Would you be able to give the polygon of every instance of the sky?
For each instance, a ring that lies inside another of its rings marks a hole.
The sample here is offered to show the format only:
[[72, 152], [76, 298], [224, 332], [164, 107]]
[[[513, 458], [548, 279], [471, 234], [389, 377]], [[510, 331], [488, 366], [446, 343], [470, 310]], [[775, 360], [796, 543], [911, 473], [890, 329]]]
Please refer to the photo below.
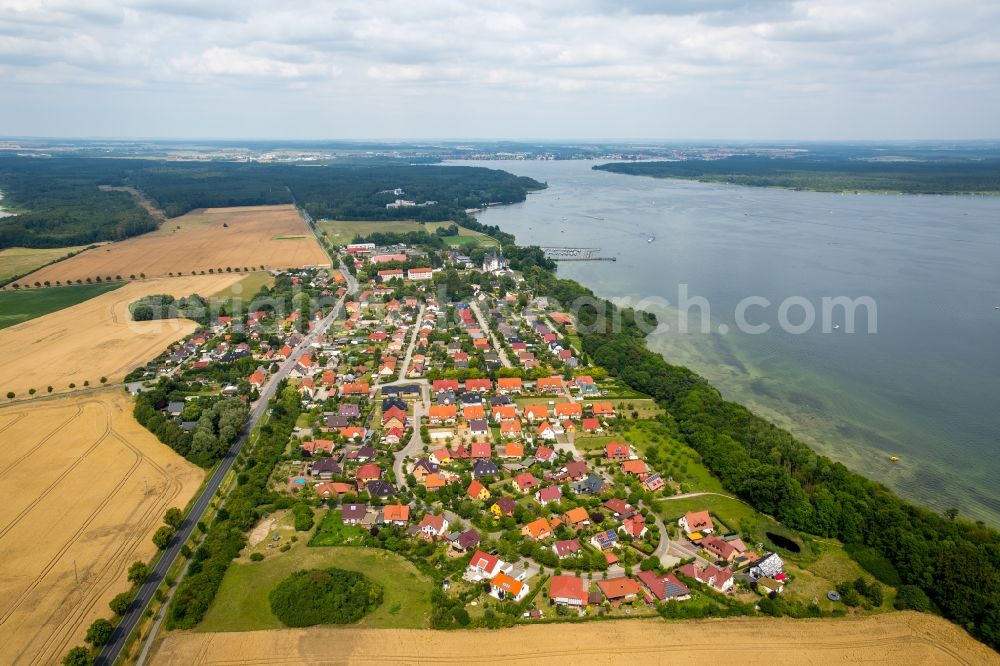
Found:
[[1000, 138], [1000, 3], [995, 0], [677, 0], [563, 0], [486, 2], [357, 0], [274, 2], [258, 0], [0, 0], [0, 136], [357, 139], [499, 138], [504, 139], [634, 139], [855, 140]]

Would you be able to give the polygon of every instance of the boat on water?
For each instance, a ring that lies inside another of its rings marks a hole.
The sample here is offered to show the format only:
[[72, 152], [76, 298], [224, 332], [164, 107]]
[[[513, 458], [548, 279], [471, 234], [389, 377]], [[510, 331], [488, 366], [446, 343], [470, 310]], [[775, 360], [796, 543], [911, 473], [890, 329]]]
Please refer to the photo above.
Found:
[[897, 462], [901, 459], [897, 456], [890, 456], [889, 459], [890, 462]]

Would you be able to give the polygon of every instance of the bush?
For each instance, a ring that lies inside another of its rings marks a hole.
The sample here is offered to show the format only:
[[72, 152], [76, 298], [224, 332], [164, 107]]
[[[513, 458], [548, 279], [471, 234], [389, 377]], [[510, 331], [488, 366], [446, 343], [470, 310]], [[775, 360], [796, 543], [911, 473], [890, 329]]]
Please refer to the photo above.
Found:
[[301, 502], [294, 505], [292, 509], [294, 516], [294, 526], [296, 531], [308, 531], [313, 528], [314, 520], [313, 512], [310, 506]]
[[128, 570], [128, 579], [133, 585], [138, 586], [143, 585], [149, 574], [149, 569], [145, 562], [136, 560], [131, 564]]
[[90, 666], [93, 662], [90, 652], [86, 647], [80, 646], [76, 646], [68, 651], [62, 661], [63, 666]]
[[906, 585], [899, 588], [894, 604], [894, 607], [898, 610], [914, 610], [922, 612], [928, 612], [931, 607], [930, 599], [922, 589], [914, 585]]
[[106, 644], [110, 638], [114, 628], [111, 622], [103, 618], [99, 618], [94, 621], [87, 630], [85, 637], [85, 641], [96, 647], [100, 647]]
[[333, 568], [319, 570], [299, 571], [280, 583], [271, 592], [269, 596], [271, 611], [288, 627], [304, 627], [319, 624], [346, 624], [358, 621], [369, 611], [381, 604], [383, 597], [382, 588], [359, 573]]
[[176, 530], [168, 525], [163, 525], [155, 532], [152, 538], [153, 543], [160, 550], [166, 549], [170, 542], [176, 534]]
[[121, 617], [125, 615], [133, 597], [131, 590], [117, 594], [109, 603], [109, 606], [116, 616]]
[[254, 562], [258, 562], [263, 560], [265, 556], [261, 553], [259, 552], [255, 552], [250, 555], [249, 559]]
[[183, 512], [178, 507], [172, 507], [167, 510], [164, 516], [164, 523], [169, 526], [175, 529], [179, 528], [183, 520], [184, 516]]

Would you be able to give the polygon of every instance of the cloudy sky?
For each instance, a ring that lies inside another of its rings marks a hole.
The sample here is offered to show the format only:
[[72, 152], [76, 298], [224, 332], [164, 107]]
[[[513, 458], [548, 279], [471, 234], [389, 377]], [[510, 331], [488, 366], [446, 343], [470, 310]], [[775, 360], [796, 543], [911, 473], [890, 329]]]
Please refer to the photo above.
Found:
[[677, 0], [556, 0], [491, 2], [342, 0], [275, 2], [256, 0], [0, 0], [0, 135], [81, 136], [331, 138], [605, 138], [860, 139], [1000, 138], [1000, 3], [995, 0]]

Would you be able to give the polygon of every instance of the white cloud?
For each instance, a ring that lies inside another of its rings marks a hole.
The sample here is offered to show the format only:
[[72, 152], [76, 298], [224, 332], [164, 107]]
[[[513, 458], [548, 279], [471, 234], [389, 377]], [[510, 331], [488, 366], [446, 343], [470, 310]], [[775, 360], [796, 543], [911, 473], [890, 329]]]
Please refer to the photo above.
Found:
[[[229, 104], [253, 105], [269, 118], [278, 115], [286, 102], [275, 97], [275, 84], [318, 105], [315, 114], [299, 114], [294, 130], [329, 137], [324, 103], [350, 101], [355, 114], [337, 123], [337, 136], [399, 136], [401, 127], [421, 136], [468, 132], [479, 136], [608, 135], [609, 115], [627, 111], [636, 136], [758, 136], [781, 126], [801, 136], [823, 138], [874, 136], [917, 126], [893, 121], [922, 103], [921, 134], [949, 137], [953, 130], [995, 135], [993, 118], [1000, 115], [1000, 4], [986, 0], [910, 0], [905, 3], [876, 3], [865, 0], [686, 0], [676, 2], [585, 0], [513, 1], [484, 8], [454, 0], [395, 0], [281, 3], [267, 0], [106, 0], [0, 0], [0, 100], [16, 91], [16, 104], [0, 104], [0, 125], [7, 133], [54, 133], [36, 125], [52, 118], [37, 108], [61, 97], [64, 106], [109, 107], [95, 117], [73, 113], [57, 130], [64, 133], [93, 133], [127, 112], [138, 94], [193, 102], [221, 94], [190, 134], [228, 131]], [[825, 105], [846, 110], [844, 126], [809, 128], [808, 115]], [[462, 127], [431, 107], [387, 106], [394, 99], [462, 105]], [[156, 113], [143, 115], [147, 135], [158, 134]], [[715, 110], [736, 106], [744, 110], [728, 118]], [[273, 135], [271, 128], [255, 131], [248, 116], [246, 132]], [[130, 128], [140, 121], [131, 117], [121, 121]]]

